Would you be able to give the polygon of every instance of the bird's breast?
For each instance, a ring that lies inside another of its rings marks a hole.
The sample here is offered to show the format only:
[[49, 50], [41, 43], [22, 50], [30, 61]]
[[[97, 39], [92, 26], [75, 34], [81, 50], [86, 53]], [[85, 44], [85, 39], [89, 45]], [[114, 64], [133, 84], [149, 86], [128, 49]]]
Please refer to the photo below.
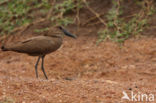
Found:
[[60, 47], [62, 44], [62, 39], [61, 38], [57, 38], [55, 39], [54, 39], [48, 42], [50, 43], [47, 44], [47, 48], [44, 48], [47, 50], [44, 52], [50, 53], [56, 51], [59, 47], [60, 49]]

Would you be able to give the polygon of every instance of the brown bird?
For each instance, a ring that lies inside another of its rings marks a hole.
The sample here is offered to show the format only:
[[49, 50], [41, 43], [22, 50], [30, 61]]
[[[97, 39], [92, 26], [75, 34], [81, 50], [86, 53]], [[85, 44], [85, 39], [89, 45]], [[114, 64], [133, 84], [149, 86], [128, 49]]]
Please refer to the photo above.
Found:
[[[42, 59], [41, 68], [46, 79], [48, 79], [48, 78], [45, 72], [44, 65], [44, 59], [46, 55], [47, 54], [48, 54], [55, 51], [61, 46], [63, 38], [63, 35], [61, 33], [57, 34], [59, 33], [54, 33], [54, 34], [42, 36], [38, 36], [30, 38], [21, 42], [16, 43], [12, 44], [4, 45], [1, 47], [2, 51], [12, 51], [21, 53], [25, 53], [31, 56], [38, 56], [38, 59], [35, 66], [36, 77], [38, 78], [38, 72], [37, 70], [38, 64], [40, 60], [40, 58]], [[58, 26], [57, 28], [61, 30], [64, 34], [73, 38], [76, 38], [76, 36], [70, 33], [63, 28], [64, 27]]]

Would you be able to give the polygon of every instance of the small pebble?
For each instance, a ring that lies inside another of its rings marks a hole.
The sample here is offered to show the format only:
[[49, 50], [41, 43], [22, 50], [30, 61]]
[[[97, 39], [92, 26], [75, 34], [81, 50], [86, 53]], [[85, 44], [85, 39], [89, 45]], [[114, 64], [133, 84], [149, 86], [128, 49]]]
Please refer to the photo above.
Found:
[[74, 79], [67, 77], [63, 79], [66, 79], [64, 80], [72, 81]]

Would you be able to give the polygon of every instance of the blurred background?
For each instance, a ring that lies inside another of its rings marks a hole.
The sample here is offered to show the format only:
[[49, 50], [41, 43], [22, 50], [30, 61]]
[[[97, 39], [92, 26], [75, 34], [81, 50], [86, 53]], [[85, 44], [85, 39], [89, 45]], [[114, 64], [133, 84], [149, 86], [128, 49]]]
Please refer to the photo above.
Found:
[[137, 36], [141, 34], [150, 35], [154, 35], [153, 32], [155, 29], [155, 11], [156, 13], [155, 6], [156, 4], [154, 0], [116, 0], [118, 1], [112, 0], [88, 0], [90, 1], [84, 0], [28, 0], [1, 0], [0, 5], [0, 18], [1, 16], [0, 23], [1, 39], [3, 39], [2, 37], [7, 35], [8, 36], [15, 34], [43, 34], [48, 32], [53, 26], [58, 25], [62, 25], [70, 29], [78, 35], [91, 34], [89, 35], [95, 34], [98, 38], [98, 42], [102, 41], [108, 38], [109, 39], [118, 42], [123, 42], [127, 39], [131, 37]]

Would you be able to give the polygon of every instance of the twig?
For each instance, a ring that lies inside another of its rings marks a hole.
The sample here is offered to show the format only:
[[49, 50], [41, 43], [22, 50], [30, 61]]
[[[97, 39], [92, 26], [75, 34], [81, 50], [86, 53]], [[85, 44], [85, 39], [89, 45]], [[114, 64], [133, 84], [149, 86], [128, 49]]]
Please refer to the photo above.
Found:
[[77, 2], [77, 6], [76, 10], [77, 10], [76, 18], [78, 23], [78, 28], [80, 25], [80, 21], [79, 14], [80, 10], [78, 6], [79, 4], [79, 2]]
[[48, 13], [46, 19], [49, 20], [51, 18], [54, 7], [53, 8], [54, 4], [55, 6], [56, 0], [54, 0]]
[[80, 25], [81, 23], [79, 15], [80, 13], [80, 8], [78, 7], [79, 3], [79, 1], [77, 1], [76, 13], [76, 17], [74, 21], [76, 21], [78, 26], [76, 32], [80, 31], [79, 30]]
[[53, 9], [53, 5], [55, 4], [56, 0], [54, 0], [54, 3], [53, 1], [52, 6], [49, 11], [46, 17], [47, 18], [41, 19], [39, 20], [29, 24], [23, 27], [25, 29], [21, 30], [20, 34], [21, 34], [25, 31], [31, 26], [36, 24], [50, 19], [52, 15]]
[[114, 22], [113, 22], [118, 32], [120, 32], [121, 28], [120, 27], [115, 21], [118, 20], [120, 7], [120, 0], [117, 0], [117, 7], [116, 12], [117, 14], [115, 15], [117, 15], [114, 19]]
[[[84, 26], [88, 24], [88, 23], [98, 18], [95, 16], [93, 17], [92, 17], [89, 19], [84, 23], [81, 25]], [[100, 17], [104, 15], [106, 13], [102, 13], [101, 15], [100, 13]]]
[[[89, 26], [93, 26], [99, 24], [101, 24], [101, 22], [99, 21], [96, 22], [91, 24], [86, 25]], [[84, 25], [83, 24], [83, 26], [84, 26]]]
[[104, 26], [106, 26], [106, 24], [104, 20], [100, 17], [100, 14], [99, 14], [91, 8], [88, 4], [86, 0], [83, 0], [84, 3], [88, 9], [90, 11], [95, 15]]
[[14, 31], [10, 33], [16, 33], [14, 32], [20, 31], [20, 35], [21, 34], [25, 31], [31, 26], [38, 23], [45, 21], [47, 19], [39, 19], [39, 20], [31, 23], [18, 28], [16, 28], [13, 30]]
[[136, 16], [136, 14], [132, 14], [132, 15], [125, 16], [124, 19], [129, 18]]

